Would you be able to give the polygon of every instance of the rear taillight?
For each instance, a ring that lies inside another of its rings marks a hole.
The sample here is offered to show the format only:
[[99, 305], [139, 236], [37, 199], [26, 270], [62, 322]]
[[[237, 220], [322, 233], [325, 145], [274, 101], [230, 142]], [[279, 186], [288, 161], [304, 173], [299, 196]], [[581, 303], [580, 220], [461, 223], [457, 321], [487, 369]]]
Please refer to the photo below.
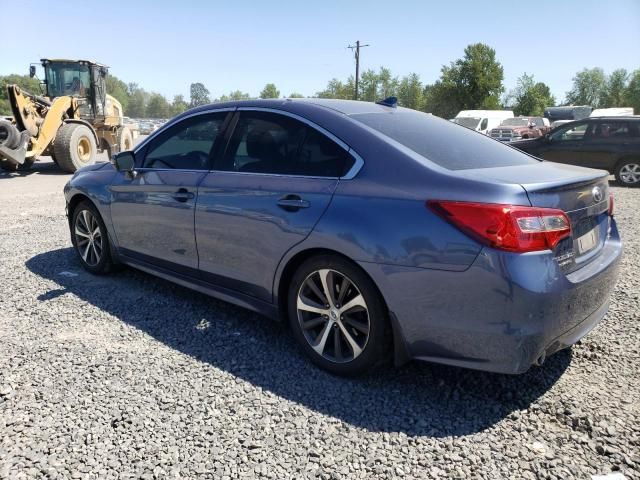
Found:
[[612, 192], [609, 192], [609, 205], [608, 212], [609, 216], [613, 217], [614, 213], [614, 205], [615, 201], [614, 200], [614, 196]]
[[482, 243], [497, 249], [515, 252], [528, 252], [552, 249], [563, 239], [571, 234], [571, 228], [569, 219], [563, 211], [555, 209], [497, 204], [448, 201], [427, 201], [428, 207], [437, 214], [470, 236]]

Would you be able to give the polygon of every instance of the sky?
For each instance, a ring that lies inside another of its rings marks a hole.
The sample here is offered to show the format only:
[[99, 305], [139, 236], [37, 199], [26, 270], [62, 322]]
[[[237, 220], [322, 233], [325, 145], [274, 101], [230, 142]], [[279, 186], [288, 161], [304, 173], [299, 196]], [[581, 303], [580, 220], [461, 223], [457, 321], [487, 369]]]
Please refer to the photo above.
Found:
[[508, 91], [515, 86], [518, 77], [525, 72], [548, 84], [558, 101], [563, 100], [576, 72], [584, 68], [601, 67], [608, 73], [617, 68], [640, 69], [640, 0], [589, 0], [477, 1], [457, 0], [366, 1], [302, 0], [294, 1], [138, 0], [97, 2], [73, 0], [0, 0], [0, 12], [7, 12], [19, 5], [20, 15], [0, 24], [0, 74], [27, 73], [29, 64], [45, 57], [92, 59], [110, 66], [110, 72], [126, 82], [135, 82], [147, 90], [160, 92], [171, 100], [176, 93], [188, 97], [191, 82], [202, 82], [210, 90], [212, 99], [237, 89], [257, 96], [266, 83], [275, 83], [283, 96], [295, 92], [310, 96], [325, 88], [330, 78], [346, 79], [356, 69], [352, 52], [346, 47], [358, 40], [371, 46], [361, 50], [361, 70], [389, 67], [395, 76], [417, 72], [424, 83], [433, 83], [439, 76], [441, 67], [463, 56], [465, 45], [482, 41], [494, 48], [504, 70], [504, 84]]

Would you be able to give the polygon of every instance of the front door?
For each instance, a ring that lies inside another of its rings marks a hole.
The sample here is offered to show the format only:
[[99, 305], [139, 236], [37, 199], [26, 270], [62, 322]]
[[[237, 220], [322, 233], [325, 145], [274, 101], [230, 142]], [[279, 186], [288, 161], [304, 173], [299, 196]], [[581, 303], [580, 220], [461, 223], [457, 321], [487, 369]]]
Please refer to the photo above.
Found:
[[114, 228], [120, 252], [126, 256], [185, 274], [197, 275], [198, 258], [194, 233], [194, 216], [198, 186], [210, 168], [210, 159], [217, 139], [229, 112], [220, 112], [194, 116], [177, 123], [156, 137], [146, 146], [136, 152], [136, 169], [133, 175], [119, 172], [111, 187], [112, 195], [111, 209]]
[[280, 261], [289, 249], [306, 238], [328, 206], [339, 179], [353, 164], [353, 159], [345, 147], [326, 133], [299, 120], [275, 112], [241, 111], [226, 153], [216, 162], [214, 171], [208, 173], [200, 185], [196, 217], [196, 237], [200, 259], [200, 270], [204, 280], [268, 301], [272, 301], [272, 287], [275, 271]]
[[549, 161], [577, 165], [581, 165], [585, 160], [586, 150], [585, 135], [589, 126], [589, 122], [581, 122], [576, 124], [571, 124], [554, 132], [549, 138], [548, 142], [540, 151], [539, 157]]

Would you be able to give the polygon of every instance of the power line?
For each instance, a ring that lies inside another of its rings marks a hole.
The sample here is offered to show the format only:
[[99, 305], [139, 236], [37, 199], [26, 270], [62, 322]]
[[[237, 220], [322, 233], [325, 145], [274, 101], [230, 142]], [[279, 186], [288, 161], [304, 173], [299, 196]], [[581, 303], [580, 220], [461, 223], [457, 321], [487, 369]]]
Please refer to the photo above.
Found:
[[356, 64], [355, 83], [354, 99], [358, 101], [359, 74], [359, 70], [360, 48], [371, 46], [368, 44], [361, 45], [359, 39], [355, 45], [349, 45], [348, 48], [352, 49], [354, 52]]

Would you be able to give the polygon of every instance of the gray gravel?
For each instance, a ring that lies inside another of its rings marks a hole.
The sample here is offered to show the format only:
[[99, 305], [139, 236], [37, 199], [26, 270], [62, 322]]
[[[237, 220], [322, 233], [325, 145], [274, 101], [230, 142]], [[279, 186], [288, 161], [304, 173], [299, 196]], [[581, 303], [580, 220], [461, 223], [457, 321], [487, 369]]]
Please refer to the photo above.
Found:
[[42, 163], [36, 172], [28, 175], [0, 175], [0, 403], [0, 479], [43, 478], [320, 478], [325, 479], [368, 478], [581, 478], [620, 470], [628, 479], [640, 479], [640, 275], [640, 190], [615, 187], [617, 216], [626, 247], [621, 276], [607, 320], [571, 351], [559, 352], [544, 365], [516, 378], [425, 364], [411, 364], [400, 369], [386, 368], [372, 376], [354, 380], [337, 379], [310, 366], [297, 350], [285, 328], [253, 314], [131, 269], [104, 278], [83, 273], [73, 254], [65, 222], [62, 187], [68, 178]]

